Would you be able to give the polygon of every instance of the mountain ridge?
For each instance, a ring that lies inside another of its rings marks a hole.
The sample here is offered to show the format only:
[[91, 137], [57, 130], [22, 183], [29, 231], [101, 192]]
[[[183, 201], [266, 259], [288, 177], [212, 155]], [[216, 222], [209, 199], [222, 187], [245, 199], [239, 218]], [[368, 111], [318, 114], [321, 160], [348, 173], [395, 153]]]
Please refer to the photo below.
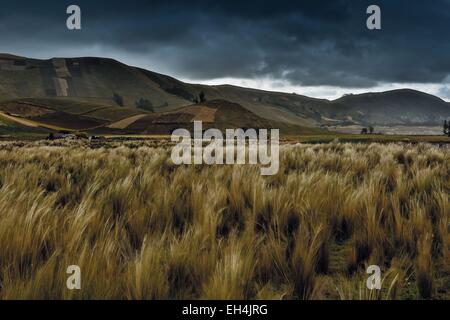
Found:
[[101, 104], [116, 108], [136, 109], [138, 100], [146, 101], [155, 112], [167, 112], [195, 104], [201, 91], [205, 94], [207, 100], [220, 100], [238, 104], [247, 110], [266, 120], [302, 127], [323, 127], [339, 125], [416, 125], [437, 124], [450, 117], [450, 104], [435, 96], [411, 89], [400, 89], [381, 92], [370, 92], [359, 94], [350, 94], [334, 100], [314, 98], [298, 94], [268, 91], [231, 85], [208, 85], [187, 83], [170, 76], [137, 67], [130, 66], [111, 58], [86, 57], [70, 58], [54, 58], [45, 60], [31, 59], [10, 54], [0, 53], [0, 102], [13, 101], [30, 98], [45, 99], [71, 99], [82, 103]]

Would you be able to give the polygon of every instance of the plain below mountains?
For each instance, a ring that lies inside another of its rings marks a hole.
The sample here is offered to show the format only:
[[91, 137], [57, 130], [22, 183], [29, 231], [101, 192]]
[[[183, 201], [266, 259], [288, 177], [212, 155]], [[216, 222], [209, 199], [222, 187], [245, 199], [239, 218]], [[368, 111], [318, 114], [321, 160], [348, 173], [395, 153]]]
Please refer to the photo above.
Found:
[[450, 104], [434, 96], [413, 90], [398, 90], [379, 93], [369, 93], [357, 95], [348, 95], [333, 101], [308, 97], [300, 95], [258, 90], [227, 85], [211, 86], [185, 83], [168, 76], [126, 65], [112, 59], [98, 58], [58, 58], [47, 60], [31, 59], [0, 53], [0, 134], [10, 127], [25, 127], [35, 130], [64, 130], [123, 133], [167, 134], [173, 129], [189, 125], [196, 119], [202, 120], [212, 127], [253, 127], [280, 128], [282, 133], [297, 134], [318, 132], [320, 127], [354, 125], [369, 126], [384, 125], [436, 125], [450, 117]]

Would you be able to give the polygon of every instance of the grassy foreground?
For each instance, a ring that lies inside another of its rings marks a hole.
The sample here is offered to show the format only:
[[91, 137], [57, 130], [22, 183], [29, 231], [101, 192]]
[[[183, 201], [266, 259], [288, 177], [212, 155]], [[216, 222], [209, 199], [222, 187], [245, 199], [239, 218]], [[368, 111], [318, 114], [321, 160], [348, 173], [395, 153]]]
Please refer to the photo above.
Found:
[[[170, 160], [170, 149], [155, 142], [108, 143], [94, 147], [86, 142], [51, 142], [5, 142], [0, 144], [0, 298], [65, 299], [166, 299], [202, 298], [208, 299], [381, 299], [450, 298], [450, 148], [424, 144], [357, 144], [333, 143], [318, 145], [282, 145], [280, 174], [262, 178], [256, 166], [174, 166]], [[383, 280], [381, 292], [366, 289], [366, 267], [373, 264], [381, 266]], [[68, 265], [77, 265], [81, 267], [82, 290], [69, 291], [66, 287]]]

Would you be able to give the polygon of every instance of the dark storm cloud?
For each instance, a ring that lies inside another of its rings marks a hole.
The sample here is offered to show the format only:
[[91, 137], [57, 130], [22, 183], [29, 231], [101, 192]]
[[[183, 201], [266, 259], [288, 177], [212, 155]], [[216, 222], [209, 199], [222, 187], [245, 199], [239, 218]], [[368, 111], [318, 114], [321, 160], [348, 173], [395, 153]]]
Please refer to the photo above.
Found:
[[[129, 64], [135, 60], [150, 68], [156, 63], [176, 76], [202, 80], [225, 77], [244, 78], [270, 77], [287, 80], [294, 85], [329, 85], [343, 87], [369, 87], [381, 82], [441, 83], [450, 73], [450, 0], [436, 0], [431, 3], [423, 1], [352, 1], [348, 0], [320, 1], [167, 1], [163, 2], [130, 0], [126, 1], [17, 1], [1, 4], [0, 17], [0, 51], [25, 54], [32, 57], [36, 52], [52, 57], [54, 52], [72, 52], [75, 57], [81, 48], [102, 47], [113, 56], [124, 57]], [[82, 31], [75, 32], [65, 29], [65, 9], [70, 4], [79, 4], [82, 10]], [[366, 27], [366, 7], [372, 3], [382, 7], [382, 31], [369, 31]]]

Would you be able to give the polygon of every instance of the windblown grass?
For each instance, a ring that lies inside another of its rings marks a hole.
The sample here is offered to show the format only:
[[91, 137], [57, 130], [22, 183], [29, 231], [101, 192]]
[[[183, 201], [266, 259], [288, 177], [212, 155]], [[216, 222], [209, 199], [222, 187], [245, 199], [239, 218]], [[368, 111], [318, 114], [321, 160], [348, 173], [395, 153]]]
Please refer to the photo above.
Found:
[[[0, 145], [0, 299], [67, 299], [381, 299], [450, 298], [450, 150], [426, 144], [360, 144], [282, 145], [280, 173], [276, 176], [262, 177], [257, 166], [174, 166], [170, 159], [170, 149], [153, 142], [134, 142], [93, 146], [86, 143], [60, 141], [51, 143], [4, 143]], [[373, 264], [381, 266], [383, 281], [381, 292], [366, 289], [366, 267]], [[66, 270], [69, 265], [81, 266], [82, 289], [71, 291], [66, 288]]]

